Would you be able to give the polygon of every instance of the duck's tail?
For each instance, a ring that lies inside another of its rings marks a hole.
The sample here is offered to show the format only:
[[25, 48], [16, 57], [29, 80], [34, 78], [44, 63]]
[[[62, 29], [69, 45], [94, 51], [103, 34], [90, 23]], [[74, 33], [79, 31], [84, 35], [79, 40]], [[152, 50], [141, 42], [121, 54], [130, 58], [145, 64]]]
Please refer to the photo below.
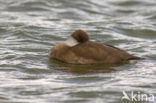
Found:
[[133, 56], [127, 59], [128, 60], [142, 60], [146, 58], [143, 58], [135, 56]]
[[131, 57], [127, 59], [129, 60], [127, 60], [128, 62], [134, 64], [132, 63], [137, 63], [137, 60], [141, 60], [145, 59], [140, 57], [134, 56]]

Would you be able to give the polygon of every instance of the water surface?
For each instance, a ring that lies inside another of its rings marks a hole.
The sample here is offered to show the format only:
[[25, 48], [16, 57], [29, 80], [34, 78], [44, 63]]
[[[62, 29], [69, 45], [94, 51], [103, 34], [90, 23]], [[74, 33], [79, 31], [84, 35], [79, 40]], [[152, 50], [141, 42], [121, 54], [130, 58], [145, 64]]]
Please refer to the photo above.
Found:
[[[124, 91], [130, 95], [131, 91], [147, 94], [152, 94], [156, 96], [156, 0], [0, 0], [0, 102], [3, 103], [124, 103], [121, 99], [123, 95], [122, 92]], [[82, 29], [87, 32], [92, 40], [100, 43], [113, 45], [129, 52], [135, 55], [146, 58], [145, 60], [139, 61], [135, 64], [130, 64], [111, 66], [74, 65], [66, 64], [51, 60], [48, 57], [50, 49], [58, 42], [63, 42], [75, 29]], [[126, 101], [126, 103], [135, 103], [130, 101]], [[155, 101], [147, 102], [148, 103], [155, 103]], [[139, 103], [143, 102], [135, 102]]]

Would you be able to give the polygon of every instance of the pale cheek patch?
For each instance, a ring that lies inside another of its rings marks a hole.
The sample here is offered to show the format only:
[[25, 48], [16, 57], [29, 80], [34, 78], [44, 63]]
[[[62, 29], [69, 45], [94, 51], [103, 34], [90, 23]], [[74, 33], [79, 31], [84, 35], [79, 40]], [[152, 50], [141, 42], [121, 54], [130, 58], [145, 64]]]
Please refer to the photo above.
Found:
[[64, 43], [69, 46], [72, 47], [80, 43], [76, 42], [78, 41], [76, 40], [72, 37], [70, 36]]

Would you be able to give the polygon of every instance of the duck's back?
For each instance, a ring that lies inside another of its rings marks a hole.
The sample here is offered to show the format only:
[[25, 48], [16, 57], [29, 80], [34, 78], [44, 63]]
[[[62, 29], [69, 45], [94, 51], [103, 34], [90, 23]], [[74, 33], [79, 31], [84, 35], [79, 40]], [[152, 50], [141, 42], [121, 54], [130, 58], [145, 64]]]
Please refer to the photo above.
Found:
[[72, 54], [73, 54], [73, 57], [71, 58], [70, 59], [74, 58], [72, 59], [74, 60], [68, 60], [66, 61], [71, 61], [72, 63], [87, 64], [91, 64], [98, 63], [98, 64], [102, 63], [109, 64], [124, 63], [128, 62], [131, 59], [139, 59], [139, 58], [132, 55], [118, 48], [114, 47], [110, 45], [104, 45], [99, 43], [88, 41], [84, 43], [81, 43], [75, 46], [70, 48], [66, 55], [69, 56]]

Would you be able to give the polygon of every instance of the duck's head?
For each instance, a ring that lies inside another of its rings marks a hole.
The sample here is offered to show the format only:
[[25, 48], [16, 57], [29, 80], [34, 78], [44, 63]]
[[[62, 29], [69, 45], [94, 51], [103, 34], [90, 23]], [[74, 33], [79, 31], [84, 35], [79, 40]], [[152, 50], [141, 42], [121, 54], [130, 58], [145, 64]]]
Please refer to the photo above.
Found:
[[68, 46], [72, 47], [78, 44], [83, 43], [87, 41], [89, 41], [89, 39], [88, 35], [85, 31], [81, 30], [77, 30], [75, 31], [70, 35], [72, 36], [69, 36], [67, 40], [65, 42]]

